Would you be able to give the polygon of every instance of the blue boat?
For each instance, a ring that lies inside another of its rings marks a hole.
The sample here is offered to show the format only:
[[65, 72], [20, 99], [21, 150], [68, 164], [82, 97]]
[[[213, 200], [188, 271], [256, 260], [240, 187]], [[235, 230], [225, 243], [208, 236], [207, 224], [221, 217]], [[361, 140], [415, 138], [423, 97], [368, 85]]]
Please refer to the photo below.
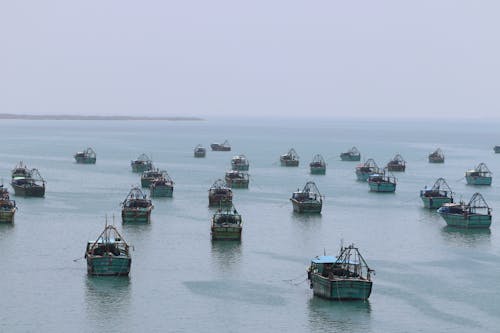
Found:
[[348, 300], [367, 300], [371, 294], [373, 284], [371, 280], [371, 274], [375, 271], [368, 267], [367, 263], [354, 245], [346, 247], [341, 247], [340, 253], [338, 257], [324, 255], [313, 258], [307, 271], [311, 289], [312, 289], [315, 296], [337, 301]]
[[149, 188], [152, 182], [156, 179], [164, 177], [168, 174], [165, 170], [161, 170], [157, 168], [152, 168], [154, 169], [148, 170], [143, 172], [141, 176], [141, 187], [147, 187]]
[[304, 188], [300, 192], [299, 188], [295, 193], [294, 191], [290, 200], [293, 205], [294, 212], [299, 213], [321, 213], [322, 207], [322, 196], [314, 182], [310, 181], [305, 184]]
[[242, 220], [241, 216], [233, 206], [229, 205], [230, 206], [220, 207], [217, 211], [213, 216], [211, 222], [211, 234], [212, 240], [240, 240], [242, 231]]
[[80, 152], [77, 152], [74, 156], [76, 163], [83, 164], [95, 164], [96, 162], [96, 154], [94, 150], [89, 147], [84, 150]]
[[135, 160], [131, 161], [131, 167], [133, 172], [140, 173], [153, 169], [153, 166], [151, 158], [149, 158], [146, 154], [142, 154]]
[[33, 169], [29, 170], [21, 161], [12, 171], [12, 178], [11, 185], [14, 190], [14, 194], [17, 196], [28, 197], [44, 197], [45, 193], [45, 181], [37, 169]]
[[489, 228], [492, 220], [491, 209], [486, 202], [480, 193], [475, 193], [470, 200], [468, 204], [464, 203], [463, 201], [459, 203], [447, 203], [437, 210], [439, 214], [443, 217], [448, 226], [466, 228]]
[[206, 156], [206, 149], [200, 144], [194, 148], [194, 157], [198, 158], [202, 158]]
[[380, 173], [375, 173], [369, 176], [368, 180], [368, 184], [371, 191], [376, 192], [387, 192], [385, 193], [395, 192], [396, 188], [396, 178], [388, 173], [384, 170], [384, 172]]
[[249, 177], [248, 173], [237, 171], [236, 171], [230, 170], [232, 171], [227, 171], [225, 175], [225, 180], [227, 185], [232, 188], [248, 188], [249, 186]]
[[344, 161], [360, 161], [361, 157], [361, 155], [359, 151], [356, 147], [352, 147], [349, 151], [341, 153], [340, 156], [341, 160]]
[[438, 178], [430, 190], [426, 188], [420, 191], [420, 197], [424, 204], [424, 208], [435, 209], [439, 208], [443, 205], [449, 203], [453, 203], [453, 192], [449, 186], [443, 178]]
[[225, 181], [221, 179], [217, 179], [214, 183], [209, 189], [208, 192], [209, 206], [213, 207], [214, 206], [221, 206], [232, 205], [233, 194], [231, 188], [227, 185]]
[[295, 150], [292, 147], [287, 153], [280, 156], [280, 162], [281, 166], [290, 167], [297, 167], [299, 164], [299, 157]]
[[359, 181], [367, 181], [370, 175], [374, 174], [375, 173], [379, 173], [380, 171], [379, 167], [377, 165], [374, 160], [370, 158], [364, 163], [357, 166], [355, 170], [358, 182]]
[[492, 174], [491, 172], [484, 163], [480, 163], [479, 165], [475, 167], [475, 169], [470, 170], [466, 171], [465, 176], [468, 185], [491, 185], [492, 181]]
[[150, 196], [153, 197], [171, 197], [173, 196], [174, 184], [173, 180], [170, 177], [166, 172], [162, 177], [153, 180], [150, 186]]
[[149, 223], [150, 219], [151, 212], [154, 207], [150, 199], [143, 193], [139, 187], [133, 187], [128, 194], [125, 200], [121, 203], [122, 207], [122, 223], [134, 222]]
[[234, 156], [231, 161], [231, 169], [234, 171], [248, 171], [249, 169], [249, 162], [245, 155], [241, 154], [241, 155]]
[[318, 154], [313, 157], [313, 159], [309, 165], [310, 167], [310, 173], [313, 174], [317, 174], [322, 175], [326, 174], [326, 163], [322, 155]]

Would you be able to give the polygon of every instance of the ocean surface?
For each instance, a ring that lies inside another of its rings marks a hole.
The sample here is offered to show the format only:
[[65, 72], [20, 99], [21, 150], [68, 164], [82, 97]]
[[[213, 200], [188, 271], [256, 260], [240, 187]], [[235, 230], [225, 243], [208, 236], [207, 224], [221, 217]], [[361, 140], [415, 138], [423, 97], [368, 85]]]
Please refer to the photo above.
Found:
[[[0, 153], [0, 176], [19, 206], [14, 225], [0, 225], [0, 332], [271, 332], [498, 332], [500, 325], [500, 178], [500, 154], [494, 154], [492, 147], [500, 142], [499, 123], [460, 121], [368, 121], [346, 120], [221, 119], [201, 121], [53, 121], [1, 120], [2, 138]], [[340, 243], [357, 245], [370, 266], [376, 270], [372, 295], [367, 302], [333, 302], [314, 297], [305, 278], [310, 259], [317, 255], [338, 253]], [[242, 242], [211, 242], [207, 190], [230, 166], [231, 156], [244, 153], [250, 161], [250, 188], [235, 190], [234, 203], [244, 220]], [[432, 186], [437, 177], [445, 177], [458, 199], [467, 200], [478, 190], [493, 209], [492, 227], [485, 230], [459, 230], [447, 228], [443, 219], [434, 212], [423, 208], [418, 193], [425, 186]], [[131, 172], [130, 161], [142, 153], [150, 154], [156, 166], [166, 169], [175, 182], [174, 198], [155, 199], [151, 223], [146, 225], [121, 224], [119, 206], [132, 186], [140, 183], [139, 175]], [[83, 256], [87, 240], [95, 240], [104, 227], [106, 214], [110, 223], [113, 219], [126, 240], [134, 246], [130, 277], [88, 277]], [[341, 162], [338, 155], [355, 145], [361, 151], [363, 160], [373, 158], [382, 167], [398, 152], [407, 160], [407, 172], [395, 174], [398, 179], [396, 194], [369, 193], [368, 184], [356, 181], [354, 170], [357, 162]], [[37, 168], [48, 183], [45, 198], [15, 198], [9, 185], [11, 169], [22, 159], [31, 168]], [[293, 191], [304, 186], [307, 180], [314, 180], [325, 198], [322, 215], [314, 216], [294, 215], [289, 199]], [[464, 172], [484, 161], [494, 174], [492, 187], [467, 186], [463, 178]], [[206, 146], [226, 139], [232, 144], [232, 152], [213, 152], [208, 149], [206, 158], [193, 158], [193, 148], [200, 143]], [[73, 154], [89, 146], [97, 151], [97, 165], [82, 165], [74, 163]], [[309, 175], [308, 164], [314, 155], [320, 153], [328, 162], [326, 175]], [[279, 156], [294, 147], [301, 158], [299, 168], [279, 167]], [[428, 164], [427, 155], [440, 146], [447, 157], [444, 164]]]

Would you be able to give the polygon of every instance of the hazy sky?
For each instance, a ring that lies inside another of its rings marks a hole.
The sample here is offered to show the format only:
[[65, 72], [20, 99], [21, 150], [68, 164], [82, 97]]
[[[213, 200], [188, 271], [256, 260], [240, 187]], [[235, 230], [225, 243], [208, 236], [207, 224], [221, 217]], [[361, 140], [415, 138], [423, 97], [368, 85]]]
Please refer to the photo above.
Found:
[[215, 115], [333, 116], [382, 117], [418, 116], [500, 117], [500, 1], [417, 0], [411, 1], [261, 0], [180, 0], [175, 1], [121, 0], [2, 0], [0, 6], [0, 113], [49, 114], [120, 114], [208, 116]]

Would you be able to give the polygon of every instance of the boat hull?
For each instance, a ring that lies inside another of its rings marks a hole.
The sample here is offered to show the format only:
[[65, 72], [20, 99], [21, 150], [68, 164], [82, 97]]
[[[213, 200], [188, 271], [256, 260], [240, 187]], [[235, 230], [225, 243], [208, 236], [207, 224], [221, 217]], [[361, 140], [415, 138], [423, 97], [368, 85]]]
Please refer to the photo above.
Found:
[[425, 208], [431, 209], [435, 209], [440, 208], [443, 204], [452, 202], [452, 199], [448, 197], [430, 197], [422, 196], [421, 194], [421, 199], [423, 203]]
[[150, 187], [152, 183], [154, 180], [154, 178], [141, 178], [141, 187]]
[[242, 227], [232, 226], [212, 226], [211, 229], [211, 234], [212, 240], [239, 240], [241, 239]]
[[326, 174], [326, 167], [310, 167], [310, 173], [313, 174], [323, 175]]
[[495, 146], [494, 149], [495, 154], [496, 153], [500, 153], [500, 146]]
[[429, 163], [444, 163], [444, 159], [438, 158], [433, 158], [429, 157]]
[[6, 210], [3, 209], [0, 209], [0, 223], [13, 223], [14, 221], [14, 217], [16, 209], [14, 208]]
[[45, 187], [43, 186], [38, 185], [32, 186], [22, 186], [14, 184], [12, 184], [13, 190], [14, 188], [14, 193], [16, 196], [31, 197], [44, 197], [45, 193]]
[[311, 287], [315, 296], [317, 296], [331, 300], [367, 300], [371, 294], [372, 288], [372, 282], [370, 281], [358, 279], [333, 279], [331, 280], [318, 274], [312, 274]]
[[81, 164], [95, 164], [96, 162], [96, 158], [84, 157], [75, 157], [75, 159], [76, 163]]
[[370, 182], [369, 180], [368, 184], [369, 184], [370, 191], [375, 192], [384, 192], [386, 193], [395, 192], [396, 188], [396, 184], [395, 183], [385, 182]]
[[226, 183], [229, 187], [234, 188], [248, 188], [249, 186], [249, 180], [233, 180], [229, 178], [226, 178]]
[[280, 160], [281, 166], [288, 167], [298, 167], [299, 165], [299, 160]]
[[248, 171], [249, 169], [249, 165], [233, 164], [232, 164], [231, 168], [233, 169], [231, 170], [238, 171]]
[[210, 146], [212, 151], [231, 151], [231, 147], [225, 146], [218, 144], [211, 144]]
[[204, 158], [206, 156], [206, 152], [194, 152], [194, 157], [197, 158]]
[[125, 223], [150, 223], [151, 208], [143, 208], [139, 209], [131, 208], [133, 209], [128, 208], [124, 208], [123, 210], [122, 208], [122, 222]]
[[173, 187], [167, 186], [150, 186], [150, 196], [153, 197], [172, 197], [173, 195]]
[[492, 177], [485, 177], [469, 176], [464, 177], [466, 178], [467, 184], [472, 185], [491, 185], [492, 181]]
[[133, 172], [138, 173], [142, 173], [146, 171], [148, 171], [152, 169], [152, 165], [150, 164], [132, 164], [131, 167]]
[[223, 207], [232, 205], [232, 196], [209, 196], [209, 206], [212, 207], [216, 207], [223, 206]]
[[443, 218], [449, 227], [450, 226], [464, 228], [489, 228], [491, 224], [491, 215], [487, 215], [471, 214], [469, 215], [459, 214], [439, 213]]
[[129, 275], [131, 264], [131, 258], [124, 256], [87, 256], [87, 270], [89, 275], [98, 276], [125, 276]]
[[342, 153], [340, 156], [341, 160], [344, 161], [360, 161], [361, 156], [359, 155], [353, 155], [346, 153]]
[[314, 201], [300, 202], [294, 199], [289, 199], [292, 201], [293, 207], [294, 212], [299, 213], [306, 213], [317, 214], [321, 213], [322, 207], [322, 203], [317, 201]]
[[401, 172], [405, 172], [405, 170], [406, 166], [404, 165], [388, 165], [387, 167], [388, 171]]
[[367, 181], [372, 173], [361, 172], [361, 171], [356, 170], [356, 176], [358, 181]]

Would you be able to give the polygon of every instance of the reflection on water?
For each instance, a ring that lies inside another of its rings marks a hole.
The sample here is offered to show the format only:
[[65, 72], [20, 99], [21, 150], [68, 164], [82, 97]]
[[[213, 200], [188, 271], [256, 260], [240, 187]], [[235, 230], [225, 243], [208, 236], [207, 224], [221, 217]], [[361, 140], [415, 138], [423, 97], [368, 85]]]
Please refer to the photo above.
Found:
[[333, 301], [324, 299], [317, 297], [312, 297], [309, 301], [308, 305], [309, 319], [309, 326], [312, 332], [369, 332], [371, 321], [371, 307], [369, 301]]
[[474, 246], [486, 242], [490, 242], [491, 238], [491, 230], [488, 228], [475, 228], [473, 229], [459, 228], [448, 226], [446, 226], [441, 229], [441, 233], [445, 240], [456, 245], [463, 246]]
[[14, 227], [14, 223], [0, 223], [0, 238], [8, 235], [13, 231]]
[[130, 279], [128, 276], [124, 277], [102, 277], [88, 276], [86, 279], [86, 285], [85, 296], [87, 312], [89, 316], [94, 320], [100, 321], [104, 321], [117, 316], [121, 317], [120, 313], [126, 313], [130, 300]]
[[211, 249], [213, 264], [216, 264], [224, 271], [231, 268], [235, 263], [241, 263], [241, 241], [211, 241]]
[[294, 211], [292, 213], [292, 218], [297, 221], [307, 223], [317, 223], [321, 222], [322, 214], [320, 213], [309, 213], [311, 214], [303, 213], [298, 213]]

